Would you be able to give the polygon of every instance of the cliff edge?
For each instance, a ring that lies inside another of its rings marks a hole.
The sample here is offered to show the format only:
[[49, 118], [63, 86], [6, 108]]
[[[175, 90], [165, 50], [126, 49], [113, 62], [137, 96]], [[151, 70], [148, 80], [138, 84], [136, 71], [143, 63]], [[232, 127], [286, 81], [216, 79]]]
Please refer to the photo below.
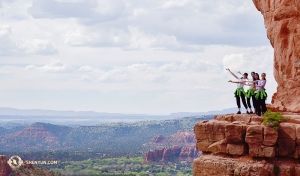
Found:
[[278, 131], [270, 127], [264, 126], [260, 117], [255, 115], [239, 114], [229, 114], [225, 115], [215, 115], [214, 120], [198, 122], [195, 126], [194, 130], [196, 137], [196, 148], [204, 153], [199, 158], [195, 159], [193, 164], [194, 176], [211, 176], [215, 175], [230, 176], [234, 175], [243, 176], [272, 176], [278, 174], [278, 176], [300, 176], [299, 152], [300, 146], [300, 115], [294, 114], [290, 114], [291, 119], [285, 122], [280, 123]]

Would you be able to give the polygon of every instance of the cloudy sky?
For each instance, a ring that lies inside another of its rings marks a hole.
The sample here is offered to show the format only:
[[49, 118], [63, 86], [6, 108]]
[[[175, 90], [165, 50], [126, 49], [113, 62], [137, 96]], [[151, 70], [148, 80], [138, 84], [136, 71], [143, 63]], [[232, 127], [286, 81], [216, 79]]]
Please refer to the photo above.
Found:
[[212, 110], [219, 110], [236, 106], [233, 93], [237, 85], [227, 82], [232, 76], [224, 70], [227, 66], [234, 71], [249, 72], [266, 72], [268, 81], [266, 88], [269, 95], [274, 93], [277, 85], [273, 77], [273, 51], [267, 38], [262, 16], [255, 8], [251, 0], [108, 0], [0, 0], [0, 106], [24, 109], [41, 109], [110, 112], [131, 113], [164, 114], [175, 112], [198, 112]]

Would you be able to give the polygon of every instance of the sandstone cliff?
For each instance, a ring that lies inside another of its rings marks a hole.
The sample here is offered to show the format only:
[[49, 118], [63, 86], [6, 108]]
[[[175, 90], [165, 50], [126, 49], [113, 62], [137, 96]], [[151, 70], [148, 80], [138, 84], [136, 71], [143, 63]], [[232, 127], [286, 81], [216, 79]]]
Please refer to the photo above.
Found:
[[159, 149], [151, 150], [145, 153], [144, 155], [144, 159], [143, 163], [161, 162], [174, 161], [178, 160], [193, 161], [193, 159], [199, 157], [201, 154], [201, 152], [196, 149], [195, 145], [187, 145], [182, 147], [178, 146], [164, 147]]
[[253, 0], [256, 7], [262, 14], [264, 18], [265, 24], [267, 31], [267, 35], [274, 49], [274, 75], [276, 80], [278, 84], [277, 91], [273, 96], [272, 100], [273, 108], [276, 110], [292, 112], [300, 112], [300, 105], [299, 101], [300, 97], [300, 31], [300, 0]]
[[279, 176], [300, 176], [300, 165], [298, 161], [300, 150], [300, 115], [290, 114], [291, 119], [286, 122], [281, 123], [278, 132], [272, 128], [262, 125], [262, 119], [256, 115], [238, 114], [229, 114], [227, 115], [215, 115], [214, 120], [198, 122], [195, 126], [194, 130], [196, 137], [196, 147], [203, 152], [202, 156], [194, 160], [194, 176], [226, 175], [230, 176], [234, 175], [244, 176], [261, 175], [270, 176], [275, 174], [277, 165], [280, 169]]
[[157, 162], [163, 161], [162, 162], [178, 160], [184, 160], [191, 161], [195, 158], [199, 156], [200, 156], [201, 152], [197, 150], [196, 151], [195, 140], [195, 135], [193, 131], [188, 131], [180, 130], [170, 136], [165, 137], [161, 135], [158, 135], [153, 138], [150, 142], [151, 143], [144, 144], [144, 147], [151, 148], [153, 149], [149, 151], [144, 154], [144, 163]]

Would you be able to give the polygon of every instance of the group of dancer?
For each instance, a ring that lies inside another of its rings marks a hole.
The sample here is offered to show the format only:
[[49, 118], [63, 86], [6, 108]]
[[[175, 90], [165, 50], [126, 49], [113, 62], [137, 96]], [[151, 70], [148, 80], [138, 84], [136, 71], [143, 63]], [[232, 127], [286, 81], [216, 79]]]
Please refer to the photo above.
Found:
[[[267, 93], [265, 92], [266, 78], [266, 74], [264, 73], [261, 74], [261, 80], [258, 73], [252, 72], [251, 73], [251, 77], [253, 78], [248, 78], [248, 74], [247, 73], [241, 74], [241, 72], [237, 72], [243, 77], [239, 77], [232, 72], [229, 68], [225, 69], [227, 70], [238, 80], [236, 81], [229, 80], [229, 82], [237, 84], [237, 88], [234, 94], [238, 108], [238, 110], [237, 114], [241, 114], [241, 106], [240, 99], [242, 99], [242, 102], [246, 110], [246, 114], [251, 114], [256, 113], [259, 117], [267, 111], [265, 101], [267, 97]], [[247, 91], [243, 90], [245, 85], [249, 87]], [[253, 112], [251, 104], [250, 99], [252, 99], [252, 103], [254, 110]], [[247, 103], [246, 101], [247, 98]]]

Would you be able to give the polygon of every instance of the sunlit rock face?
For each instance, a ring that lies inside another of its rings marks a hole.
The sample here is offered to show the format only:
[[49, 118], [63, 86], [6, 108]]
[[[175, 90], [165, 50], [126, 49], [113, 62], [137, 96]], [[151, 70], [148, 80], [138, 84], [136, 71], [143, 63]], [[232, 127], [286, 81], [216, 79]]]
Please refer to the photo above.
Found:
[[196, 141], [196, 148], [203, 152], [201, 156], [195, 159], [193, 163], [193, 168], [194, 176], [214, 176], [218, 175], [227, 176], [237, 175], [244, 176], [270, 176], [276, 175], [275, 171], [278, 166], [280, 169], [278, 176], [300, 176], [300, 165], [299, 161], [300, 151], [300, 115], [296, 115], [293, 113], [283, 115], [290, 118], [290, 119], [279, 124], [278, 131], [268, 126], [263, 125], [262, 118], [254, 114], [237, 114], [215, 115], [213, 120], [200, 121], [194, 125], [194, 130]]
[[272, 103], [275, 110], [283, 111], [296, 112], [300, 112], [300, 40], [300, 0], [253, 0], [256, 7], [262, 14], [264, 18], [265, 24], [267, 31], [267, 37], [269, 38], [270, 42], [274, 49], [274, 75], [276, 80], [278, 84], [277, 91], [272, 98]]

